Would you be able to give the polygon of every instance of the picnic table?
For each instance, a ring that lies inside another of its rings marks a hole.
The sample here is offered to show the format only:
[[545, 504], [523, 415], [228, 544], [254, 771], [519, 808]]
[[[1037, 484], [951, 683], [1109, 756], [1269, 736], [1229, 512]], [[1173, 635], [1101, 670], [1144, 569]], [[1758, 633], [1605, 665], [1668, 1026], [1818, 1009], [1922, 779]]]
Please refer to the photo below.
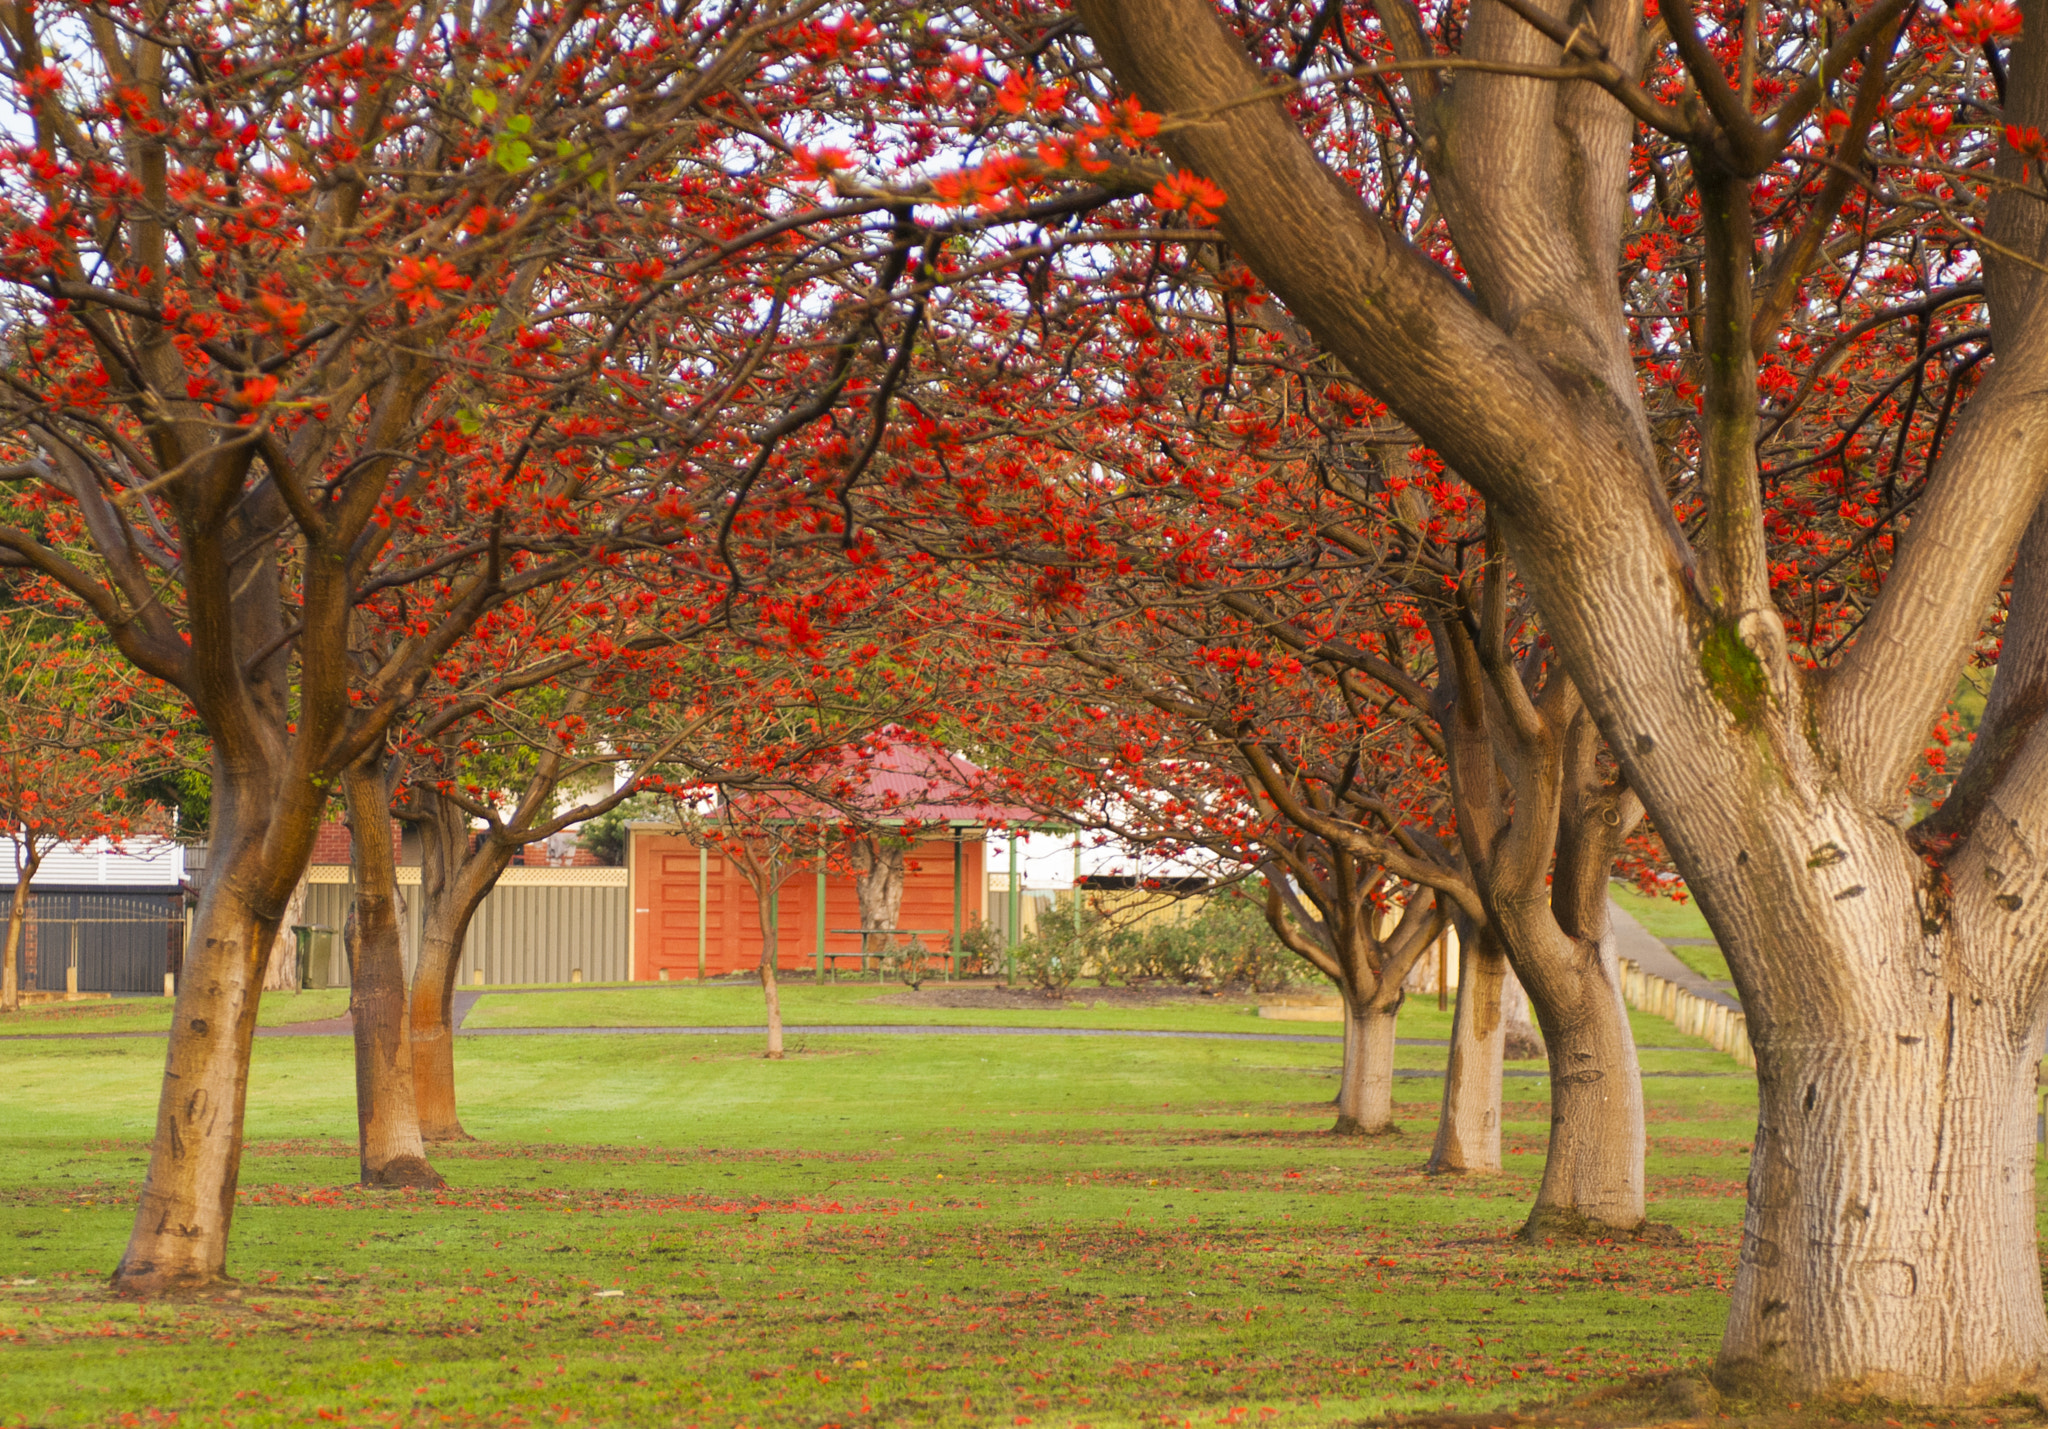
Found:
[[[938, 947], [927, 947], [925, 956], [932, 962], [943, 962], [948, 978], [956, 972], [955, 953], [951, 946], [952, 929], [854, 928], [827, 929], [834, 935], [858, 935], [861, 939], [861, 948], [855, 952], [823, 952], [821, 956], [836, 979], [838, 959], [855, 959], [859, 964], [859, 971], [864, 973], [869, 961], [875, 962], [878, 981], [882, 979], [885, 962], [903, 952], [904, 948], [895, 945], [895, 940], [922, 937], [944, 939]], [[869, 938], [880, 938], [886, 940], [879, 949], [870, 948]]]

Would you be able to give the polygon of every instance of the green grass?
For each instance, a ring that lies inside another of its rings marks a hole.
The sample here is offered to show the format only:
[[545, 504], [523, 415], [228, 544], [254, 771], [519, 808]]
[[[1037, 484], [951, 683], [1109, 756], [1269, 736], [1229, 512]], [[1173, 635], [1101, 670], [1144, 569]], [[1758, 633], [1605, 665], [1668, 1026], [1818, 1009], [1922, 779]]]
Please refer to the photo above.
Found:
[[[1506, 1175], [1445, 1183], [1423, 1176], [1438, 1083], [1401, 1081], [1402, 1133], [1361, 1143], [1326, 1136], [1337, 1048], [1318, 1042], [880, 1035], [829, 1037], [794, 1033], [788, 1062], [762, 1062], [755, 1037], [572, 1035], [459, 1041], [465, 1120], [481, 1141], [436, 1154], [453, 1187], [443, 1195], [356, 1191], [349, 1038], [259, 1040], [233, 1252], [240, 1297], [142, 1306], [111, 1299], [102, 1287], [128, 1230], [162, 1065], [154, 1041], [15, 1042], [0, 1049], [11, 1094], [0, 1127], [0, 1423], [473, 1423], [797, 1425], [1343, 1423], [1400, 1412], [1504, 1408], [1699, 1360], [1714, 1348], [1733, 1266], [1755, 1093], [1747, 1076], [1649, 1079], [1652, 1213], [1692, 1232], [1688, 1246], [1524, 1245], [1513, 1239], [1540, 1173], [1548, 1107], [1542, 1078], [1509, 1081]], [[758, 1017], [757, 989], [666, 989], [562, 995], [704, 1009], [676, 1021]], [[1739, 1070], [1657, 1020], [1638, 1021], [1650, 1070]], [[875, 989], [789, 989], [790, 1007], [848, 1021]], [[1175, 1011], [1241, 1029], [1307, 1031], [1216, 1007]], [[1403, 1036], [1442, 1035], [1433, 999], [1403, 1012]], [[1441, 1066], [1439, 1048], [1403, 1048], [1402, 1066]], [[486, 999], [504, 1007], [557, 1001], [538, 995]]]
[[[898, 984], [784, 982], [779, 990], [786, 1024], [959, 1025], [1022, 1027], [1134, 1028], [1158, 1030], [1301, 1033], [1337, 1037], [1339, 1024], [1282, 1022], [1258, 1019], [1253, 1001], [1236, 998], [1173, 1003], [1151, 1008], [1089, 1006], [1096, 989], [1072, 988], [1065, 999], [1022, 1011], [904, 1006], [887, 1001], [908, 991]], [[626, 984], [580, 990], [484, 995], [465, 1021], [465, 1027], [584, 1026], [754, 1026], [765, 1019], [760, 985], [749, 982]], [[1447, 1035], [1417, 1031], [1414, 1036]], [[1433, 999], [1426, 1011], [1435, 1018]]]
[[[40, 1034], [130, 1032], [168, 1032], [174, 1000], [170, 998], [124, 998], [29, 1004], [13, 1015], [0, 1015], [0, 1037]], [[259, 1026], [274, 1026], [333, 1018], [347, 1012], [349, 993], [344, 989], [319, 989], [296, 993], [268, 993], [259, 1004]]]
[[[809, 984], [784, 981], [779, 989], [785, 1024], [796, 1037], [806, 1025], [965, 1026], [1149, 1030], [1338, 1038], [1339, 1024], [1261, 1019], [1254, 999], [1234, 998], [1142, 1008], [1090, 1005], [1094, 988], [1072, 988], [1064, 1001], [1048, 1001], [1042, 1009], [1013, 1011], [892, 1005], [887, 999], [904, 992], [895, 984]], [[546, 1027], [756, 1027], [764, 1021], [762, 993], [752, 980], [695, 985], [686, 983], [597, 985], [578, 990], [485, 993], [464, 1021], [465, 1030]], [[1410, 996], [1400, 1014], [1399, 1035], [1405, 1039], [1448, 1039], [1451, 1028], [1451, 1012], [1437, 1009], [1434, 995]], [[1680, 1036], [1669, 1022], [1643, 1014], [1631, 1014], [1640, 1046], [1706, 1048], [1704, 1040]], [[1413, 1064], [1440, 1066], [1440, 1053]]]

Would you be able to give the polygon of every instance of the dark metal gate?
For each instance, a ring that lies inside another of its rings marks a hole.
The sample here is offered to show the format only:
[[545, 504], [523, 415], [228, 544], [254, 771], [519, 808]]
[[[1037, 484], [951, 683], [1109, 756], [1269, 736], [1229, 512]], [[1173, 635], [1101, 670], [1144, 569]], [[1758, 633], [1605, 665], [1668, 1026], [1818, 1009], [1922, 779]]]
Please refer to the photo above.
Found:
[[177, 892], [97, 892], [33, 891], [24, 987], [59, 992], [66, 990], [67, 968], [78, 968], [77, 991], [162, 994], [165, 974], [179, 969], [184, 935], [183, 900]]

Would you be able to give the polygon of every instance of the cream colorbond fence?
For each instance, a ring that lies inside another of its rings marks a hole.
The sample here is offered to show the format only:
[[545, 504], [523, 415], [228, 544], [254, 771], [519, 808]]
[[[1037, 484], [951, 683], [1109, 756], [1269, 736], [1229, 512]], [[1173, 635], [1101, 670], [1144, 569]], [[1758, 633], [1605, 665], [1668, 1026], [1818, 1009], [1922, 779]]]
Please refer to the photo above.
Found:
[[[632, 978], [630, 908], [627, 869], [605, 867], [507, 868], [474, 917], [465, 944], [458, 983], [466, 988], [481, 985], [626, 981]], [[318, 866], [310, 872], [305, 923], [333, 931], [322, 942], [312, 974], [315, 985], [346, 986], [348, 974], [339, 939], [352, 893], [346, 866]], [[419, 868], [409, 865], [398, 870], [407, 976], [411, 976], [420, 936]]]

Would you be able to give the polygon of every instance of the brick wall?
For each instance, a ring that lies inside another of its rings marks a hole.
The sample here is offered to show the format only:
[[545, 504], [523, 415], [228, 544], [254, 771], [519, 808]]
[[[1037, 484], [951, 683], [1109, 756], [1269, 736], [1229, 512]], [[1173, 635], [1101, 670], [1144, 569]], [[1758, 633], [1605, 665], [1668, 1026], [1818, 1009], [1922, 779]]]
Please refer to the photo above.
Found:
[[[347, 865], [350, 861], [352, 844], [349, 826], [342, 820], [333, 820], [322, 823], [317, 834], [311, 862], [316, 865]], [[401, 825], [395, 819], [391, 823], [391, 836], [394, 859], [398, 858], [402, 835]]]

